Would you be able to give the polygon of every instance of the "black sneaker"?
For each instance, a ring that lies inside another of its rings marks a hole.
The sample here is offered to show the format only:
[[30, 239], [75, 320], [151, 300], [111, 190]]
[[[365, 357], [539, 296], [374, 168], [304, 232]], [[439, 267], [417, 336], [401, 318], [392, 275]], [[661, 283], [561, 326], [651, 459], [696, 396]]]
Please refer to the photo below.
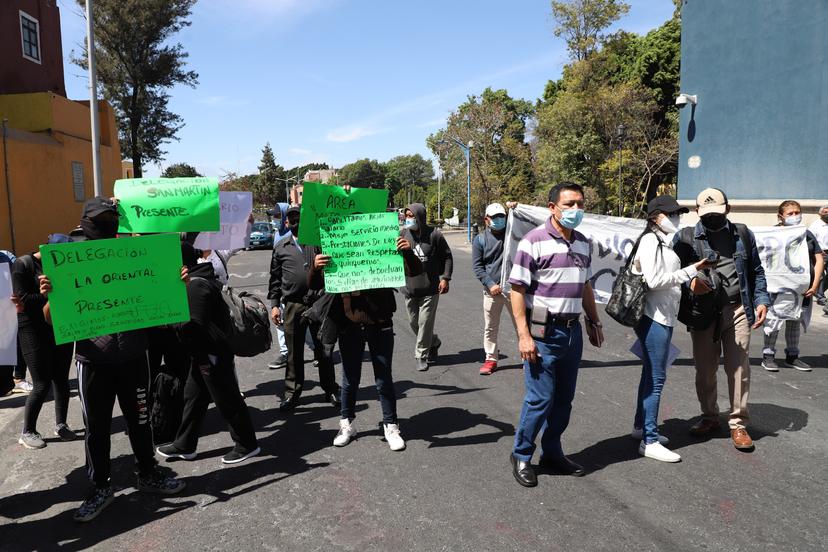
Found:
[[165, 475], [158, 468], [145, 474], [138, 474], [138, 478], [137, 487], [139, 491], [148, 492], [158, 494], [170, 495], [175, 494], [183, 490], [186, 485], [184, 481]]
[[185, 460], [192, 460], [196, 458], [197, 454], [195, 451], [191, 452], [187, 452], [177, 448], [173, 443], [168, 443], [170, 444], [163, 445], [156, 448], [156, 452], [161, 456], [165, 458], [177, 458]]
[[809, 372], [812, 370], [811, 366], [806, 363], [797, 357], [789, 356], [786, 359], [786, 364], [795, 369], [801, 371], [805, 372]]
[[105, 487], [95, 487], [90, 493], [74, 514], [73, 519], [77, 522], [88, 522], [96, 518], [114, 499], [114, 493], [111, 486]]
[[773, 355], [764, 354], [763, 356], [762, 367], [766, 370], [770, 372], [779, 372], [779, 366], [776, 361]]
[[230, 452], [223, 456], [222, 461], [223, 464], [234, 464], [242, 462], [259, 454], [261, 450], [259, 446], [251, 450], [236, 446]]
[[59, 437], [64, 442], [74, 441], [78, 439], [78, 437], [75, 432], [70, 429], [67, 424], [64, 423], [57, 426], [54, 432], [55, 436]]
[[276, 359], [268, 364], [268, 369], [281, 369], [287, 367], [287, 357], [284, 355], [279, 355]]

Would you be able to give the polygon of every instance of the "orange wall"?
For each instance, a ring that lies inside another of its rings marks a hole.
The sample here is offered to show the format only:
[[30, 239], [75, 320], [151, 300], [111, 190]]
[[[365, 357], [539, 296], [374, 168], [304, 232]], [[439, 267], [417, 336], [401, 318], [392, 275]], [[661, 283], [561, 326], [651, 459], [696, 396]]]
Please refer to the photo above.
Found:
[[[11, 189], [12, 209], [11, 217], [15, 232], [15, 253], [19, 255], [32, 251], [53, 232], [67, 233], [78, 225], [83, 201], [75, 201], [73, 183], [72, 160], [83, 163], [85, 198], [93, 197], [92, 149], [90, 140], [73, 136], [81, 130], [80, 123], [84, 114], [88, 130], [89, 112], [82, 104], [54, 96], [52, 100], [54, 128], [48, 132], [29, 132], [9, 127], [7, 137], [8, 183]], [[117, 136], [111, 132], [101, 143], [113, 143], [114, 147], [101, 145], [101, 157], [104, 196], [111, 197], [114, 181], [121, 177], [121, 159]], [[6, 172], [3, 161], [3, 145], [0, 139], [0, 249], [12, 249], [8, 207]], [[102, 128], [116, 129], [112, 108], [101, 105]], [[57, 127], [59, 122], [64, 128]]]

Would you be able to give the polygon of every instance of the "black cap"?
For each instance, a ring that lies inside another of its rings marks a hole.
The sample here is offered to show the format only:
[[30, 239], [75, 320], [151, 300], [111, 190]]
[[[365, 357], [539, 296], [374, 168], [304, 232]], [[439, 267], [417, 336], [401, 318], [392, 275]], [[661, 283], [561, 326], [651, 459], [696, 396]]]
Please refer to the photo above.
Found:
[[299, 205], [292, 205], [287, 209], [286, 213], [286, 217], [292, 213], [300, 213], [301, 210]]
[[91, 219], [103, 213], [110, 212], [117, 215], [118, 212], [115, 203], [109, 199], [101, 197], [93, 197], [85, 202], [83, 207], [82, 218]]
[[656, 197], [649, 202], [647, 206], [647, 217], [651, 216], [656, 213], [675, 214], [673, 213], [681, 214], [688, 213], [690, 209], [680, 206], [674, 197], [667, 195], [662, 195]]

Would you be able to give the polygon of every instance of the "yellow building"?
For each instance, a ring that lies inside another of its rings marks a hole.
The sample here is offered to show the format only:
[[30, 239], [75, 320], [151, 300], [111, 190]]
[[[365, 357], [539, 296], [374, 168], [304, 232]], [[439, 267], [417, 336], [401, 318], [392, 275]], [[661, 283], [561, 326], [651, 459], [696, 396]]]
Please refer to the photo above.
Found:
[[[73, 101], [51, 92], [0, 95], [0, 121], [6, 119], [0, 142], [0, 249], [10, 249], [18, 255], [30, 252], [45, 241], [49, 233], [67, 233], [77, 226], [84, 200], [94, 196], [89, 102]], [[106, 101], [99, 101], [103, 196], [112, 197], [114, 181], [122, 176], [121, 156], [114, 112]]]

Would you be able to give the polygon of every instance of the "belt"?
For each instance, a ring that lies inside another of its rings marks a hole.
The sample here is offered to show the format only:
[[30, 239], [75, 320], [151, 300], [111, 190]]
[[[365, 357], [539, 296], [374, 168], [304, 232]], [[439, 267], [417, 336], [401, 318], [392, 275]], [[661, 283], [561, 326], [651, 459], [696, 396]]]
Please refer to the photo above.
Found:
[[553, 326], [567, 328], [572, 328], [576, 326], [579, 322], [579, 317], [572, 318], [552, 317], [550, 316], [547, 320], [547, 324]]

